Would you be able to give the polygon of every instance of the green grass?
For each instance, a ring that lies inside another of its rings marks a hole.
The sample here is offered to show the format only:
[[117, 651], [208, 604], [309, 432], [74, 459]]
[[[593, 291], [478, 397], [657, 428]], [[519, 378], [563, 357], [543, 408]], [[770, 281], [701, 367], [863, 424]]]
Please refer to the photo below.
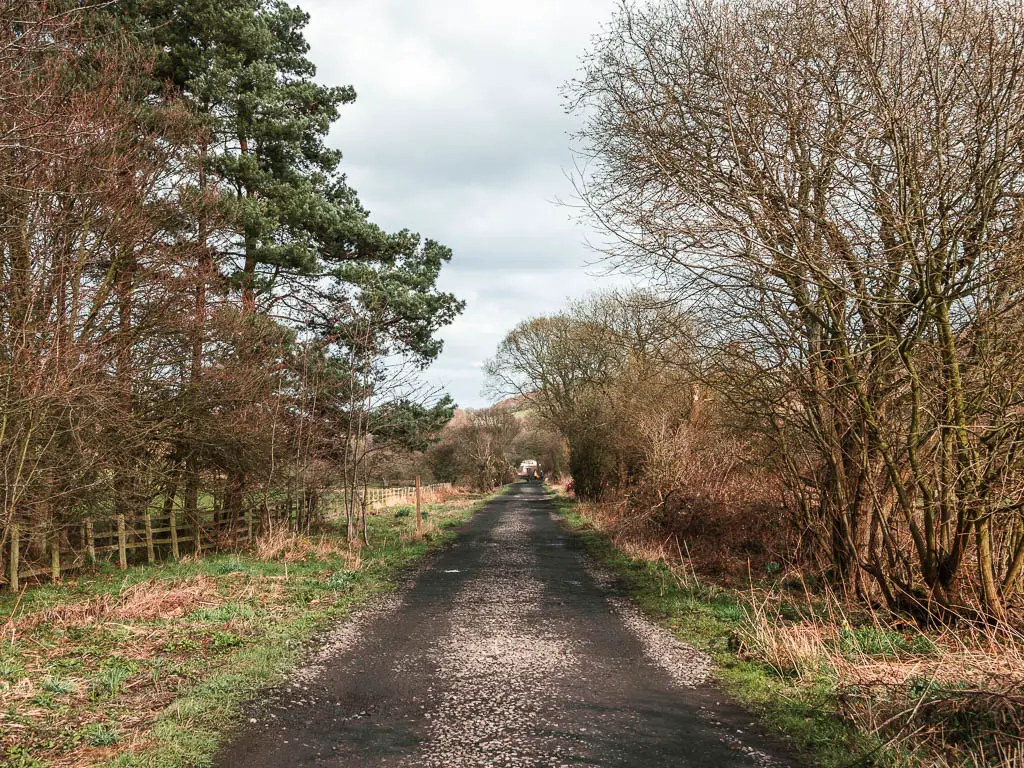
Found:
[[889, 629], [871, 625], [856, 627], [844, 627], [839, 631], [837, 651], [846, 655], [859, 654], [893, 659], [908, 656], [934, 656], [937, 651], [935, 644], [924, 634], [916, 634], [909, 637]]
[[116, 728], [106, 724], [98, 723], [93, 723], [86, 726], [82, 729], [82, 734], [84, 739], [89, 745], [99, 747], [106, 747], [116, 745], [122, 737]]
[[116, 657], [112, 657], [102, 663], [99, 672], [94, 679], [92, 688], [95, 698], [115, 698], [119, 696], [125, 683], [131, 679], [138, 671], [138, 664]]
[[[906, 756], [895, 755], [842, 720], [834, 693], [834, 682], [824, 671], [819, 679], [800, 681], [786, 677], [762, 662], [740, 658], [738, 639], [751, 609], [742, 593], [693, 579], [680, 579], [666, 564], [628, 556], [575, 509], [575, 503], [564, 497], [555, 497], [555, 503], [566, 524], [581, 537], [589, 554], [619, 578], [643, 613], [672, 630], [682, 641], [711, 654], [716, 663], [716, 674], [723, 689], [811, 762], [824, 768], [885, 767], [906, 763]], [[886, 638], [870, 637], [866, 631], [858, 640], [882, 653], [890, 650]], [[782, 606], [782, 614], [796, 611], [792, 606]]]
[[[9, 594], [0, 598], [0, 624], [14, 613], [17, 640], [0, 643], [0, 765], [42, 768], [59, 760], [126, 768], [176, 768], [210, 766], [213, 755], [249, 700], [263, 689], [278, 682], [302, 657], [312, 635], [349, 616], [358, 605], [396, 585], [405, 569], [455, 536], [454, 528], [470, 517], [486, 499], [476, 499], [429, 505], [425, 537], [414, 536], [415, 518], [383, 513], [370, 518], [371, 545], [361, 550], [358, 566], [342, 547], [340, 531], [327, 534], [333, 548], [307, 549], [302, 559], [262, 561], [249, 553], [222, 554], [119, 571], [106, 566], [64, 583], [29, 589], [18, 604]], [[83, 620], [52, 618], [32, 622], [32, 615], [47, 611], [68, 611], [80, 605], [123, 604], [135, 588], [159, 594], [201, 584], [204, 599], [175, 612], [171, 603], [164, 612]]]

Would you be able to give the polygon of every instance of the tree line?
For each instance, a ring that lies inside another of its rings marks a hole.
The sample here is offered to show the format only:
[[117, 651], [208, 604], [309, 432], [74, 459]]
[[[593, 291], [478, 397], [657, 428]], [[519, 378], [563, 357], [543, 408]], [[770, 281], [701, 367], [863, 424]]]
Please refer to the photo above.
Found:
[[[926, 619], [940, 614], [1007, 618], [1020, 603], [1024, 577], [1022, 273], [1024, 166], [1024, 18], [1018, 5], [990, 0], [876, 3], [865, 0], [658, 0], [642, 5], [623, 4], [584, 62], [581, 76], [567, 87], [572, 109], [581, 118], [579, 191], [592, 220], [610, 236], [609, 256], [652, 286], [639, 315], [632, 299], [586, 305], [520, 325], [503, 342], [491, 367], [500, 388], [527, 393], [568, 438], [577, 490], [589, 499], [634, 488], [655, 466], [664, 468], [684, 425], [691, 440], [717, 432], [729, 442], [700, 454], [703, 462], [730, 451], [777, 480], [805, 546], [810, 542], [825, 574], [850, 594]], [[692, 430], [708, 417], [716, 429]]]
[[567, 470], [567, 451], [563, 437], [541, 414], [532, 410], [528, 401], [512, 400], [477, 410], [459, 410], [437, 436], [437, 442], [424, 453], [421, 460], [424, 472], [437, 481], [454, 483], [466, 488], [487, 491], [516, 480], [519, 464], [526, 459], [536, 459], [544, 470], [556, 475]]
[[211, 503], [223, 519], [236, 520], [244, 507], [268, 514], [283, 497], [300, 509], [298, 521], [315, 521], [325, 489], [344, 489], [350, 538], [358, 535], [367, 464], [376, 453], [398, 447], [421, 450], [455, 410], [446, 395], [428, 390], [416, 376], [442, 349], [436, 333], [462, 310], [462, 302], [435, 285], [451, 250], [410, 231], [388, 232], [373, 224], [342, 171], [340, 153], [328, 145], [326, 136], [355, 91], [317, 83], [303, 32], [309, 16], [279, 0], [163, 0], [107, 2], [0, 0], [0, 307], [0, 546], [17, 521], [36, 552], [55, 536], [71, 536], [82, 519], [141, 514], [154, 505], [177, 506], [189, 518]]

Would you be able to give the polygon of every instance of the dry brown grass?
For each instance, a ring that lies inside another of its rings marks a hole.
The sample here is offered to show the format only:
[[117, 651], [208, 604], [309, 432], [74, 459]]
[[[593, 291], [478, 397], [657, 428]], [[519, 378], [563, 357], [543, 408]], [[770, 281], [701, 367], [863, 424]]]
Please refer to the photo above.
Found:
[[[275, 578], [239, 573], [227, 573], [216, 576], [199, 575], [178, 579], [152, 579], [128, 587], [119, 594], [105, 594], [89, 600], [62, 604], [25, 614], [8, 623], [4, 641], [20, 645], [23, 670], [14, 682], [0, 681], [0, 712], [16, 712], [16, 721], [0, 717], [0, 757], [5, 753], [4, 729], [14, 739], [25, 722], [48, 723], [53, 729], [67, 733], [111, 721], [110, 712], [95, 703], [109, 698], [97, 692], [97, 676], [109, 657], [96, 651], [108, 647], [110, 634], [117, 634], [113, 652], [119, 663], [138, 665], [109, 702], [116, 710], [116, 727], [122, 738], [114, 747], [95, 747], [83, 742], [71, 748], [58, 745], [39, 754], [51, 768], [101, 765], [125, 751], [125, 744], [141, 745], [153, 723], [192, 680], [177, 667], [203, 655], [216, 667], [217, 651], [209, 646], [211, 633], [230, 633], [243, 637], [252, 634], [244, 619], [210, 620], [192, 617], [172, 622], [203, 608], [216, 608], [232, 601], [248, 605], [261, 604], [274, 615], [279, 612], [284, 588]], [[48, 668], [58, 665], [65, 659], [81, 672], [61, 675], [62, 692], [52, 697], [64, 705], [55, 709], [51, 703], [40, 703], [40, 697], [47, 697]], [[77, 628], [76, 641], [57, 645], [35, 642], [50, 624], [65, 630]], [[142, 672], [157, 658], [166, 660], [160, 677]], [[80, 663], [83, 653], [88, 663], [83, 667]]]
[[[74, 657], [79, 649], [42, 649], [24, 654], [25, 676], [13, 685], [0, 685], [0, 705], [7, 711], [16, 712], [20, 721], [49, 722], [53, 728], [64, 732], [81, 731], [84, 727], [108, 722], [111, 716], [102, 708], [97, 708], [92, 700], [95, 682], [92, 677], [70, 676], [63, 678], [63, 683], [71, 688], [70, 692], [56, 696], [67, 705], [58, 710], [36, 704], [39, 696], [45, 695], [43, 669], [62, 659]], [[177, 691], [187, 680], [169, 671], [158, 684], [150, 677], [137, 674], [123, 684], [119, 693], [109, 704], [117, 710], [117, 729], [124, 737], [133, 738], [148, 729], [168, 704], [178, 695]], [[117, 648], [117, 657], [126, 662], [138, 662], [162, 655], [168, 658], [175, 656], [166, 652], [165, 645], [177, 635], [173, 625], [143, 627], [111, 622], [121, 632], [121, 640]], [[123, 750], [123, 743], [116, 748], [95, 747], [82, 743], [69, 750], [58, 747], [40, 754], [50, 768], [67, 768], [100, 765]], [[19, 723], [5, 722], [1, 728], [22, 728]], [[177, 657], [184, 658], [193, 652], [183, 651]], [[94, 674], [101, 660], [96, 660]]]
[[13, 622], [15, 629], [19, 630], [45, 623], [59, 623], [65, 626], [81, 626], [102, 620], [123, 621], [152, 621], [179, 617], [200, 607], [215, 607], [231, 597], [221, 593], [215, 580], [207, 576], [197, 576], [181, 580], [166, 580], [152, 579], [129, 587], [119, 594], [105, 594], [84, 602], [62, 604], [22, 616]]
[[927, 632], [873, 613], [854, 621], [849, 608], [831, 594], [801, 621], [785, 621], [781, 615], [782, 596], [773, 591], [751, 594], [747, 618], [739, 634], [741, 655], [767, 663], [780, 674], [804, 683], [829, 679], [843, 715], [860, 729], [906, 751], [924, 752], [935, 766], [993, 766], [1019, 768], [1024, 750], [1024, 636], [1009, 627], [947, 625]]
[[[925, 630], [891, 615], [850, 605], [831, 592], [816, 593], [805, 585], [797, 591], [754, 588], [748, 578], [755, 558], [744, 558], [742, 545], [747, 533], [720, 515], [724, 508], [690, 510], [688, 520], [651, 516], [639, 521], [626, 503], [580, 503], [575, 508], [594, 528], [608, 536], [621, 551], [633, 558], [664, 563], [684, 586], [694, 586], [709, 578], [721, 585], [741, 585], [746, 614], [736, 633], [739, 656], [766, 664], [797, 688], [826, 685], [832, 693], [843, 716], [863, 732], [869, 733], [907, 753], [924, 754], [924, 764], [942, 768], [1024, 768], [1024, 634], [1010, 627], [977, 626], [966, 622]], [[794, 600], [802, 618], [792, 621]], [[788, 581], [801, 581], [794, 571]], [[772, 556], [769, 547], [760, 559]]]
[[464, 499], [468, 497], [469, 493], [468, 489], [453, 486], [449, 488], [432, 489], [423, 495], [422, 499], [425, 503], [440, 504], [445, 503], [451, 500]]
[[357, 569], [362, 566], [357, 542], [350, 547], [325, 535], [314, 537], [292, 531], [282, 525], [267, 530], [257, 538], [254, 545], [254, 555], [261, 561], [300, 562], [308, 559], [315, 560], [325, 560], [337, 557], [344, 558], [346, 568]]
[[[421, 488], [421, 504], [442, 504], [449, 501], [469, 497], [470, 491], [466, 488], [455, 486], [447, 488]], [[415, 505], [415, 492], [400, 496], [394, 496], [382, 501], [376, 501], [371, 504], [371, 509], [375, 512], [381, 512], [394, 507]]]

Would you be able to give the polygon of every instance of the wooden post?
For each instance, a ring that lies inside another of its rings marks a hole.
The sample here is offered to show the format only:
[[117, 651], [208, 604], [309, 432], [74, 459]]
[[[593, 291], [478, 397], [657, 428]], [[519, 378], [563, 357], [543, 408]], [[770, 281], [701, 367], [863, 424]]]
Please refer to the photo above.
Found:
[[175, 510], [172, 504], [169, 514], [169, 522], [171, 541], [172, 556], [175, 561], [180, 560], [180, 554], [178, 542], [178, 535]]
[[59, 540], [59, 534], [54, 533], [50, 540], [51, 560], [51, 579], [55, 582], [59, 582], [61, 569], [60, 563]]
[[200, 555], [202, 550], [201, 535], [202, 535], [201, 516], [201, 512], [197, 505], [193, 535], [194, 539], [194, 544], [193, 551], [196, 556]]
[[422, 525], [421, 510], [421, 498], [420, 477], [416, 475], [415, 488], [416, 516], [416, 527], [417, 533], [421, 532]]
[[91, 563], [95, 564], [96, 560], [94, 525], [91, 519], [86, 521], [86, 543], [88, 555]]
[[117, 516], [117, 529], [119, 557], [119, 565], [121, 570], [127, 570], [126, 547], [126, 540], [125, 521], [123, 513]]
[[248, 534], [248, 541], [251, 543], [253, 539], [254, 527], [253, 518], [253, 514], [254, 510], [250, 508], [246, 510], [246, 518]]
[[16, 593], [20, 590], [19, 577], [19, 560], [20, 532], [18, 523], [12, 523], [10, 530], [10, 562], [9, 583], [11, 591]]
[[145, 513], [145, 532], [147, 548], [147, 560], [149, 564], [153, 564], [155, 561], [155, 556], [152, 523], [150, 512]]

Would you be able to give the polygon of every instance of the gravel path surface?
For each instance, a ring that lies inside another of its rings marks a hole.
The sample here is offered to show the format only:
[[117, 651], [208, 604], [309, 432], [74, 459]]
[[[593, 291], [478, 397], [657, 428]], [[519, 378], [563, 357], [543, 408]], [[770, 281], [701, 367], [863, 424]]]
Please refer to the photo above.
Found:
[[490, 503], [463, 528], [457, 540], [396, 595], [382, 601], [324, 639], [321, 649], [289, 684], [269, 694], [260, 712], [218, 757], [221, 768], [265, 768], [395, 766], [435, 768], [599, 766], [751, 768], [794, 765], [754, 729], [747, 715], [727, 703], [709, 683], [711, 660], [647, 620], [586, 562], [577, 540], [560, 525], [540, 485], [520, 484]]

